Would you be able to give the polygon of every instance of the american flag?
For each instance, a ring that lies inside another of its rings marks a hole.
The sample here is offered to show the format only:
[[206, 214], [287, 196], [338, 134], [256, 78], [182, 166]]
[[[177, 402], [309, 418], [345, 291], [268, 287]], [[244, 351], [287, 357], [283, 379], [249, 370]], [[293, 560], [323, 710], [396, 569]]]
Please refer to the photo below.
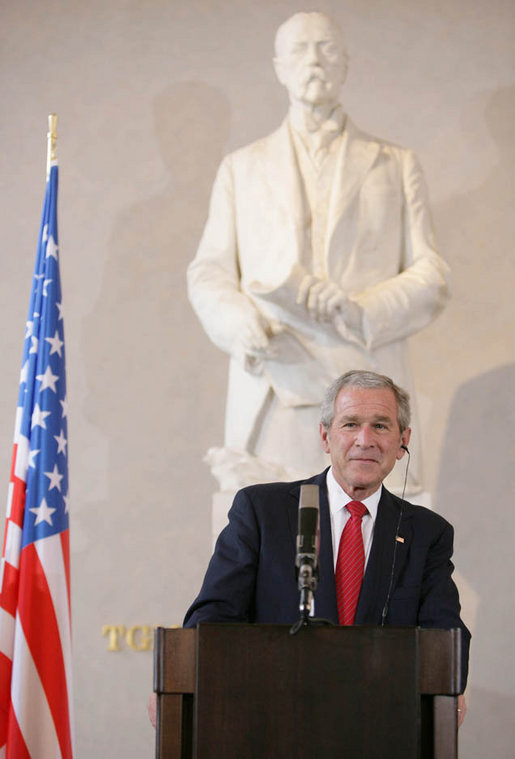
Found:
[[50, 166], [40, 229], [25, 338], [16, 417], [13, 455], [0, 574], [0, 759], [69, 759], [73, 757], [72, 712], [70, 587], [68, 489], [67, 411], [64, 344], [57, 225], [58, 168], [55, 160]]

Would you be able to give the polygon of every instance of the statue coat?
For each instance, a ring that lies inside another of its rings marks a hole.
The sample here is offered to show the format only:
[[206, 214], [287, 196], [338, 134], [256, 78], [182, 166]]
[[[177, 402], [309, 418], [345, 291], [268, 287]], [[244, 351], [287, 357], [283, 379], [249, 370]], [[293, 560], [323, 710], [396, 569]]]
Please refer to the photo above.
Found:
[[[363, 335], [357, 335], [344, 327], [312, 321], [305, 308], [294, 303], [300, 277], [309, 269], [311, 252], [309, 208], [287, 118], [275, 133], [227, 155], [221, 164], [213, 188], [208, 219], [196, 256], [188, 270], [189, 298], [207, 334], [217, 346], [231, 355], [226, 422], [225, 446], [246, 450], [271, 387], [284, 406], [318, 406], [329, 383], [349, 369], [371, 369], [388, 375], [409, 391], [412, 387], [407, 351], [407, 338], [429, 324], [441, 310], [449, 297], [448, 268], [436, 249], [422, 171], [413, 152], [360, 132], [347, 117], [338, 156], [328, 217], [324, 262], [327, 277], [364, 308]], [[250, 310], [258, 309], [271, 324], [270, 346], [276, 349], [274, 358], [264, 360], [258, 371], [249, 372], [232, 356], [238, 327]]]

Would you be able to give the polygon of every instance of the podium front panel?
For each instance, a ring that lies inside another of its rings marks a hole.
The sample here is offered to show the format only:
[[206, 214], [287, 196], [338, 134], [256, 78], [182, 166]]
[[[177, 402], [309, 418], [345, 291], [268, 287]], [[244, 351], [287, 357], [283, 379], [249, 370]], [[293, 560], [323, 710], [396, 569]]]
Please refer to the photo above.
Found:
[[197, 671], [194, 758], [199, 759], [350, 759], [417, 759], [420, 755], [420, 700], [418, 692], [418, 657], [417, 634], [414, 628], [341, 627], [303, 628], [293, 637], [286, 626], [205, 624], [198, 627]]

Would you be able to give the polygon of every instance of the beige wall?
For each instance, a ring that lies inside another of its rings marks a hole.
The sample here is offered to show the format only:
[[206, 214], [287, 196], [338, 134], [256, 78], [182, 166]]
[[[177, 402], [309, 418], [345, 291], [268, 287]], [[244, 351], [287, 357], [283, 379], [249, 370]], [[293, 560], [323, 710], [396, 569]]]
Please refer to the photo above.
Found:
[[[215, 485], [201, 459], [206, 447], [221, 443], [227, 362], [202, 333], [185, 297], [185, 270], [200, 236], [214, 172], [222, 154], [274, 129], [287, 107], [270, 65], [273, 35], [278, 24], [301, 6], [289, 0], [44, 0], [2, 0], [0, 6], [0, 196], [1, 200], [0, 355], [0, 459], [6, 491], [24, 324], [44, 185], [46, 116], [51, 110], [59, 114], [60, 224], [70, 407], [73, 592], [77, 745], [80, 758], [152, 756], [153, 736], [143, 707], [152, 682], [152, 656], [145, 652], [108, 652], [102, 624], [177, 624], [198, 587], [210, 550], [210, 499]], [[437, 322], [411, 342], [422, 415], [426, 480], [436, 506], [456, 526], [456, 556], [466, 620], [474, 629], [468, 719], [460, 738], [466, 759], [510, 757], [514, 743], [515, 674], [512, 655], [514, 518], [513, 513], [513, 241], [514, 7], [511, 0], [366, 0], [317, 3], [343, 22], [352, 60], [344, 101], [359, 127], [416, 149], [427, 175], [438, 238], [454, 273], [454, 300]]]

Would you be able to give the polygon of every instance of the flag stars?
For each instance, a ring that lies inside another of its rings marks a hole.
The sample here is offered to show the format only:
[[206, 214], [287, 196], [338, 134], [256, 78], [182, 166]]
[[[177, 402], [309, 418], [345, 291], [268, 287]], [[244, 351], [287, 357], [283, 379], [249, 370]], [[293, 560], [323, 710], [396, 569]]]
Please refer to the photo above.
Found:
[[29, 351], [29, 354], [37, 354], [38, 350], [38, 344], [39, 342], [37, 337], [33, 336], [31, 336], [31, 347]]
[[29, 362], [28, 359], [22, 367], [20, 374], [20, 384], [26, 383], [28, 378], [28, 374]]
[[45, 340], [49, 343], [51, 347], [49, 356], [50, 355], [57, 353], [59, 357], [62, 357], [62, 353], [61, 350], [65, 342], [60, 339], [58, 331], [56, 330], [53, 338], [51, 337], [46, 337]]
[[67, 440], [64, 434], [64, 430], [61, 430], [59, 435], [54, 435], [54, 438], [57, 442], [58, 447], [57, 450], [57, 454], [62, 453], [66, 456], [66, 452]]
[[47, 523], [51, 526], [53, 526], [52, 515], [57, 509], [48, 506], [45, 498], [43, 498], [39, 507], [30, 508], [30, 512], [34, 513], [36, 516], [35, 522], [35, 526], [43, 522]]
[[50, 279], [45, 279], [43, 285], [43, 296], [47, 297], [48, 295], [48, 285], [54, 280]]
[[35, 403], [34, 410], [31, 419], [31, 428], [38, 426], [42, 427], [43, 429], [47, 429], [45, 419], [50, 415], [51, 411], [42, 411], [38, 403]]
[[63, 318], [63, 307], [62, 303], [58, 302], [56, 302], [56, 307], [57, 307], [59, 312], [58, 319], [58, 320], [62, 320]]
[[56, 385], [57, 380], [59, 379], [59, 375], [54, 375], [51, 370], [50, 366], [48, 364], [44, 374], [37, 375], [36, 379], [41, 381], [41, 385], [40, 390], [42, 391], [48, 388], [50, 388], [53, 392], [57, 392]]
[[60, 401], [62, 408], [62, 416], [63, 418], [67, 417], [68, 411], [68, 404], [66, 396], [64, 399]]
[[46, 249], [46, 258], [52, 257], [58, 260], [58, 247], [52, 235], [51, 234], [48, 238]]
[[29, 452], [29, 459], [28, 466], [34, 468], [36, 467], [35, 457], [40, 453], [40, 449], [34, 449], [30, 451]]
[[56, 487], [59, 492], [61, 491], [61, 481], [64, 475], [60, 474], [57, 468], [57, 464], [55, 464], [52, 472], [43, 472], [48, 477], [50, 482], [49, 487], [49, 491]]

